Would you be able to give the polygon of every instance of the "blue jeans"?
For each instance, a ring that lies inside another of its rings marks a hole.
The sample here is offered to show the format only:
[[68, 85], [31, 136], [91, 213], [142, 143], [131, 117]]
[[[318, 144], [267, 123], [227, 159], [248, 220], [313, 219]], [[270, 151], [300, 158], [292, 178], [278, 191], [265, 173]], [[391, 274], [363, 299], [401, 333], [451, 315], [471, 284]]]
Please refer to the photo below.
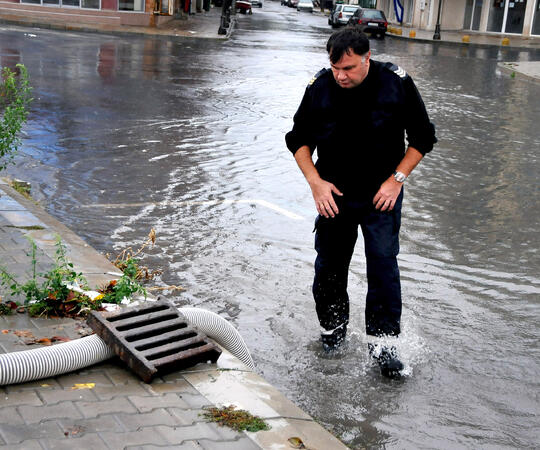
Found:
[[370, 335], [380, 336], [385, 335], [398, 335], [400, 331], [400, 322], [402, 306], [399, 270], [396, 258], [399, 252], [399, 231], [401, 222], [402, 190], [392, 211], [381, 212], [375, 209], [371, 200], [361, 201], [352, 201], [341, 198], [335, 198], [340, 212], [333, 218], [317, 217], [315, 224], [315, 248], [317, 252], [313, 290], [317, 313], [321, 326], [328, 331], [349, 324], [349, 299], [347, 291], [349, 266], [358, 235], [359, 224], [364, 237], [368, 287], [365, 311], [366, 332]]

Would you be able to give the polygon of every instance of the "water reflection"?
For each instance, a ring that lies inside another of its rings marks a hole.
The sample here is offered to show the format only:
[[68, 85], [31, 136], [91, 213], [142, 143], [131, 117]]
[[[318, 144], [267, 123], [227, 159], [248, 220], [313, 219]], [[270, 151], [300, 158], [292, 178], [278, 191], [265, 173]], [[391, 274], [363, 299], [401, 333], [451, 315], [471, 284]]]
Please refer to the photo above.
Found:
[[108, 42], [100, 45], [99, 49], [97, 71], [99, 75], [106, 84], [112, 83], [116, 77], [115, 68], [116, 70], [116, 44]]
[[16, 65], [21, 62], [20, 53], [18, 49], [2, 47], [0, 49], [0, 67], [5, 67], [17, 72], [18, 72]]

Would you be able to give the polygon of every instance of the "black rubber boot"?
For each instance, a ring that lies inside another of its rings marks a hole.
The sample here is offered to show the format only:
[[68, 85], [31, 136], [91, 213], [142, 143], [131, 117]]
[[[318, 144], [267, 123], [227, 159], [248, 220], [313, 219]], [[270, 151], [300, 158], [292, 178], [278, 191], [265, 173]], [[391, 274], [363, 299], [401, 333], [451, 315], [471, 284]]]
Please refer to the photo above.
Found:
[[402, 363], [398, 358], [396, 348], [383, 346], [378, 354], [376, 353], [374, 344], [368, 344], [369, 353], [372, 358], [376, 360], [383, 376], [393, 379], [399, 379], [401, 376], [401, 372], [404, 367]]
[[340, 348], [344, 341], [345, 340], [347, 328], [346, 325], [342, 325], [331, 332], [321, 333], [321, 340], [323, 348], [325, 352], [330, 353], [335, 351]]

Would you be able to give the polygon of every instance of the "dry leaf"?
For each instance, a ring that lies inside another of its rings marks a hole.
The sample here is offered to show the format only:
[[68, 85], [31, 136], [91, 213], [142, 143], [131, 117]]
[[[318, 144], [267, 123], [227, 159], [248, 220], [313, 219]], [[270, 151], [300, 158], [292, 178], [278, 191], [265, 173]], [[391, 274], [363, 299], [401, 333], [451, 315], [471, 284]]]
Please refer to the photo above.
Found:
[[33, 338], [34, 336], [31, 331], [25, 330], [16, 330], [13, 332], [16, 336], [21, 337], [26, 337]]
[[10, 331], [11, 330], [5, 329], [3, 331], [2, 329], [2, 334], [8, 334]]
[[80, 389], [92, 389], [95, 387], [95, 383], [83, 383], [79, 384], [75, 384], [71, 389], [73, 390]]
[[288, 441], [294, 449], [306, 449], [306, 447], [303, 442], [301, 438], [297, 437], [292, 437], [288, 439]]
[[47, 338], [39, 338], [41, 339], [37, 339], [33, 342], [47, 346], [53, 345], [51, 339]]

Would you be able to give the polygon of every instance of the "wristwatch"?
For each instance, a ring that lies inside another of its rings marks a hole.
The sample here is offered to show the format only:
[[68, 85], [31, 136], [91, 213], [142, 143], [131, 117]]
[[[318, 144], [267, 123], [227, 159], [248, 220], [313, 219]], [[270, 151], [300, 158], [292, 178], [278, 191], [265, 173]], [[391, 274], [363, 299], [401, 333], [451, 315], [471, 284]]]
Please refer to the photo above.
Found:
[[396, 181], [402, 183], [406, 180], [407, 176], [403, 173], [402, 172], [394, 171], [394, 174], [393, 174]]

